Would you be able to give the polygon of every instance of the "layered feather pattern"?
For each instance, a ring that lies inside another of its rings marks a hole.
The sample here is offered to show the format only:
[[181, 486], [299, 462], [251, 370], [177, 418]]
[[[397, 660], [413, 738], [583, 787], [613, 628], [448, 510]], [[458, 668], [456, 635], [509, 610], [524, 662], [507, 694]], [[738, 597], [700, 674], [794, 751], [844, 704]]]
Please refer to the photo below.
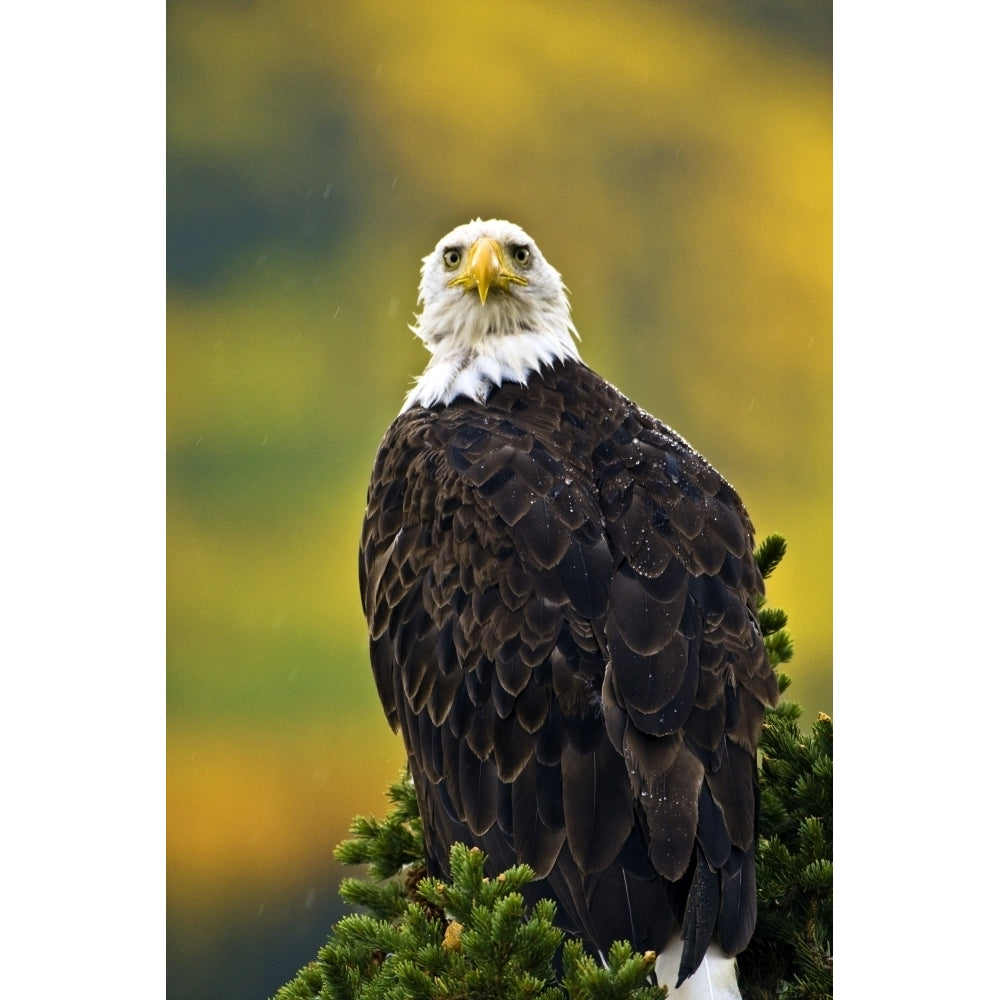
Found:
[[389, 429], [377, 453], [363, 528], [360, 571], [376, 686], [390, 723], [402, 731], [423, 817], [429, 869], [444, 874], [453, 840], [486, 850], [493, 872], [527, 861], [540, 877], [532, 892], [556, 898], [562, 923], [598, 953], [624, 936], [639, 950], [660, 950], [679, 933], [682, 946], [677, 975], [684, 980], [699, 966], [713, 937], [729, 955], [746, 946], [755, 921], [753, 858], [757, 804], [755, 751], [764, 709], [778, 697], [754, 611], [762, 583], [754, 561], [752, 529], [742, 503], [727, 482], [680, 437], [636, 406], [576, 358], [546, 364], [522, 383], [504, 382], [481, 398], [407, 407]]

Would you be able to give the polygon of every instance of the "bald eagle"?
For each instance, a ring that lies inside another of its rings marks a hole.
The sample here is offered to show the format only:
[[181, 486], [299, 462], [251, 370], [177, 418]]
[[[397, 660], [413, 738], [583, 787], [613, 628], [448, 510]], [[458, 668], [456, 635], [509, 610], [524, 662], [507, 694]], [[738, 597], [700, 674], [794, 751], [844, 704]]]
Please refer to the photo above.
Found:
[[403, 738], [423, 824], [428, 871], [447, 875], [450, 846], [457, 841], [484, 850], [493, 873], [526, 862], [538, 875], [526, 896], [556, 900], [559, 923], [599, 957], [618, 939], [657, 953], [656, 974], [679, 997], [738, 997], [734, 958], [752, 937], [756, 916], [754, 852], [759, 798], [755, 754], [765, 708], [778, 694], [755, 611], [763, 583], [753, 557], [753, 525], [732, 486], [684, 440], [582, 363], [563, 280], [524, 230], [504, 220], [476, 220], [452, 230], [423, 261], [415, 332], [432, 356], [377, 450], [361, 538], [360, 577], [375, 683], [389, 723]]

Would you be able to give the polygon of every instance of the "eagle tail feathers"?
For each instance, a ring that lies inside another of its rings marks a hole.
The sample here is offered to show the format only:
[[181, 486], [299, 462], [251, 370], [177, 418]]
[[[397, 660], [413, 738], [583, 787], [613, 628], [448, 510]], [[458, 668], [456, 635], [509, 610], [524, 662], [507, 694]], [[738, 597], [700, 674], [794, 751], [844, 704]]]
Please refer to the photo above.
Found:
[[736, 980], [736, 958], [724, 953], [716, 942], [711, 943], [700, 965], [680, 985], [674, 986], [678, 979], [683, 943], [682, 937], [676, 936], [658, 957], [655, 968], [658, 981], [669, 986], [668, 1000], [742, 1000]]

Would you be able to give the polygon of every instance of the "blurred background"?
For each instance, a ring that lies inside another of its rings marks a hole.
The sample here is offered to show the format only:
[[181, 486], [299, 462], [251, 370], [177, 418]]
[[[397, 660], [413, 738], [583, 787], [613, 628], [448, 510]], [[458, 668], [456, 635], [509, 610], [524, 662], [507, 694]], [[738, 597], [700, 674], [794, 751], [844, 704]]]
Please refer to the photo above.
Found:
[[803, 704], [805, 723], [832, 706], [832, 156], [831, 3], [792, 0], [479, 4], [334, 3], [311, 0], [168, 0], [167, 9], [167, 797], [167, 997], [268, 998], [313, 956], [342, 910], [335, 890], [343, 873], [330, 854], [356, 814], [384, 814], [384, 791], [404, 763], [401, 742], [387, 729], [371, 680], [357, 581], [357, 545], [369, 471], [379, 440], [428, 355], [410, 332], [420, 260], [450, 228], [475, 216], [511, 218], [531, 234], [568, 283], [584, 360], [699, 448], [738, 487], [761, 537], [775, 531], [787, 536], [789, 553], [768, 587], [771, 603], [788, 611], [796, 648], [789, 697]]

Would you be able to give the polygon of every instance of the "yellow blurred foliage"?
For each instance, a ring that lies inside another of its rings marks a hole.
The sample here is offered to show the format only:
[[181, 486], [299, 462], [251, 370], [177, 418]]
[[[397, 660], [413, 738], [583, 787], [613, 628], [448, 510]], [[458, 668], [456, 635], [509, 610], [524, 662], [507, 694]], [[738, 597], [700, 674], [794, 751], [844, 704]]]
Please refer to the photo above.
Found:
[[331, 757], [329, 729], [320, 726], [302, 727], [290, 738], [235, 728], [212, 730], [171, 727], [167, 744], [168, 870], [170, 895], [217, 906], [233, 885], [266, 884], [289, 870], [313, 870], [318, 860], [332, 859], [332, 846], [348, 837], [350, 821], [357, 815], [382, 815], [385, 811], [384, 789], [398, 776], [401, 763], [398, 740], [387, 730], [348, 724], [339, 728], [343, 744], [336, 758]]

